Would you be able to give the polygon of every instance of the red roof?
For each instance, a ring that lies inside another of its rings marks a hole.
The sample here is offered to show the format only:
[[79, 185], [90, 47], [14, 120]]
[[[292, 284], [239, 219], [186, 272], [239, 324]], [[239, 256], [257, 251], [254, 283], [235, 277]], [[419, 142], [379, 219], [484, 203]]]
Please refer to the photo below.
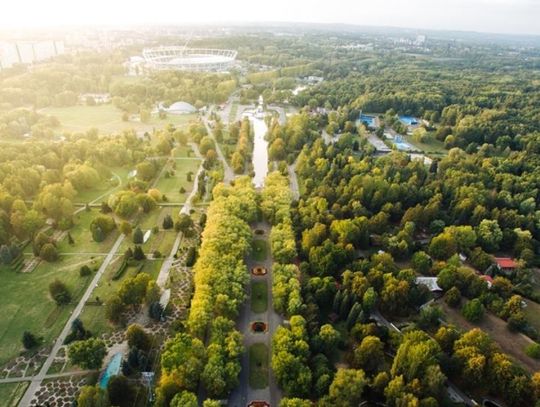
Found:
[[495, 258], [496, 263], [497, 261], [498, 266], [504, 269], [509, 269], [516, 268], [517, 266], [517, 264], [513, 259], [509, 258]]
[[493, 278], [491, 276], [487, 275], [480, 275], [480, 279], [481, 278], [486, 281], [490, 283], [494, 282], [493, 281]]

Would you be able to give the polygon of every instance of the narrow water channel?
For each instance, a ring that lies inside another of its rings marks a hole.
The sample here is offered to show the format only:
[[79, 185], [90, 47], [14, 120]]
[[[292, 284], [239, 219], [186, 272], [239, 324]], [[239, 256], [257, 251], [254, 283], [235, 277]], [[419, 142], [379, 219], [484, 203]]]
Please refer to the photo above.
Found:
[[254, 146], [252, 162], [253, 164], [254, 174], [253, 183], [256, 188], [260, 188], [264, 186], [264, 180], [268, 172], [268, 142], [264, 139], [268, 129], [264, 119], [250, 116], [250, 120], [252, 124], [254, 133]]

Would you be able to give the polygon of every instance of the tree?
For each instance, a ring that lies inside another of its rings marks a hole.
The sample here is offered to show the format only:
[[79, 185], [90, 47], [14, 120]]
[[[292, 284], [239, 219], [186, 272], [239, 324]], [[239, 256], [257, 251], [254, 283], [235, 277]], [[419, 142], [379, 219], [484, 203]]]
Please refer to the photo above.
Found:
[[498, 220], [494, 220], [485, 219], [480, 222], [477, 231], [479, 242], [483, 249], [489, 252], [497, 251], [503, 238], [503, 233], [497, 221]]
[[121, 233], [127, 236], [129, 236], [132, 232], [132, 227], [130, 223], [126, 221], [122, 221], [120, 224], [119, 229]]
[[123, 407], [129, 407], [134, 405], [135, 398], [133, 385], [131, 385], [126, 377], [121, 375], [111, 377], [107, 385], [107, 391], [109, 400], [112, 406]]
[[90, 339], [73, 342], [68, 349], [68, 355], [71, 362], [72, 363], [79, 366], [84, 369], [99, 369], [107, 352], [105, 343], [103, 340], [95, 338], [88, 338]]
[[165, 230], [173, 228], [174, 224], [173, 220], [171, 216], [167, 214], [164, 218], [163, 220], [163, 224], [162, 225]]
[[182, 392], [175, 395], [170, 404], [170, 407], [198, 407], [198, 403], [196, 395], [194, 393], [186, 391], [182, 391]]
[[206, 359], [206, 351], [204, 345], [200, 340], [185, 333], [178, 333], [175, 337], [170, 339], [165, 343], [161, 358], [161, 364], [165, 378], [169, 377], [182, 388], [190, 390], [195, 390], [198, 384], [200, 376], [204, 368]]
[[327, 354], [331, 354], [335, 352], [341, 340], [341, 336], [339, 332], [333, 326], [329, 324], [324, 324], [326, 325], [322, 325], [319, 331], [319, 336], [321, 340], [324, 349]]
[[110, 406], [107, 392], [99, 387], [98, 385], [94, 386], [86, 385], [81, 388], [79, 395], [77, 399], [77, 407], [106, 407]]
[[128, 328], [126, 332], [126, 337], [128, 344], [129, 348], [137, 348], [141, 350], [146, 351], [150, 350], [152, 339], [150, 335], [144, 331], [141, 325], [135, 324], [131, 324]]
[[411, 261], [411, 265], [413, 269], [421, 274], [426, 275], [430, 270], [432, 265], [432, 261], [430, 257], [426, 253], [422, 251], [417, 251], [412, 257]]
[[431, 240], [429, 247], [429, 251], [430, 255], [437, 259], [442, 260], [447, 259], [457, 252], [457, 248], [456, 243], [454, 239], [450, 234], [446, 233], [442, 233]]
[[351, 407], [358, 406], [362, 400], [362, 394], [365, 387], [368, 383], [363, 370], [347, 369], [339, 368], [329, 389], [329, 397], [336, 406]]
[[35, 335], [28, 331], [24, 331], [22, 339], [22, 341], [24, 348], [28, 350], [33, 348], [39, 344], [39, 342]]
[[451, 307], [456, 308], [454, 307], [460, 306], [459, 305], [461, 301], [461, 295], [459, 290], [457, 287], [453, 286], [452, 288], [445, 293], [444, 298], [445, 302]]
[[384, 345], [378, 337], [374, 336], [368, 335], [362, 341], [354, 350], [354, 366], [362, 369], [368, 373], [375, 373], [384, 365]]
[[49, 262], [53, 262], [57, 260], [58, 258], [58, 253], [56, 247], [51, 243], [46, 243], [41, 247], [40, 252], [40, 257], [46, 261]]
[[105, 313], [107, 320], [115, 324], [120, 323], [123, 315], [126, 310], [126, 306], [122, 300], [119, 295], [114, 295], [106, 302]]
[[280, 407], [311, 407], [313, 404], [311, 400], [302, 399], [298, 398], [290, 398], [284, 397], [286, 398], [281, 399], [279, 406]]
[[475, 298], [465, 304], [462, 308], [462, 314], [468, 321], [473, 322], [479, 322], [483, 317], [485, 310], [483, 305], [479, 299]]
[[188, 232], [193, 226], [193, 221], [189, 215], [182, 213], [181, 213], [175, 225], [175, 229], [184, 233]]
[[134, 250], [133, 253], [133, 258], [136, 260], [141, 261], [146, 259], [146, 255], [145, 255], [141, 246], [137, 245]]
[[142, 230], [138, 227], [136, 227], [133, 233], [133, 243], [138, 245], [143, 243], [144, 239], [144, 236]]
[[68, 290], [66, 285], [56, 278], [54, 281], [50, 283], [49, 288], [49, 293], [58, 306], [68, 304], [71, 300], [71, 296]]
[[92, 271], [88, 265], [84, 265], [79, 269], [79, 273], [80, 277], [86, 277], [90, 275], [91, 275]]

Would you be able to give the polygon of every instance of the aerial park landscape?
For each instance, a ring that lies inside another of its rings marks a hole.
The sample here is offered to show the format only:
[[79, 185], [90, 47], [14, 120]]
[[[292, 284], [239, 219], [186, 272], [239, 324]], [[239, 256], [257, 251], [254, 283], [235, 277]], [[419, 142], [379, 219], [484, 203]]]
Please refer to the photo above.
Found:
[[78, 407], [242, 407], [375, 406], [404, 407], [470, 406], [503, 407], [540, 406], [540, 51], [539, 36], [313, 24], [250, 24], [105, 27], [0, 32], [0, 282], [0, 406]]

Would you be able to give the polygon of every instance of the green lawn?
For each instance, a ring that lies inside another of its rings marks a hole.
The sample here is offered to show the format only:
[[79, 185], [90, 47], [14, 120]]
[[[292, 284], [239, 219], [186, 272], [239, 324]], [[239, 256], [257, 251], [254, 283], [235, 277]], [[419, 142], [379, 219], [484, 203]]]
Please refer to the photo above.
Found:
[[23, 395], [25, 391], [28, 386], [28, 382], [18, 382], [20, 383], [0, 384], [0, 398], [2, 406], [7, 407], [13, 407], [17, 406], [20, 399]]
[[[92, 260], [89, 256], [65, 256], [60, 260], [53, 263], [42, 262], [30, 273], [17, 273], [5, 270], [0, 270], [0, 307], [4, 315], [0, 320], [0, 366], [22, 351], [21, 339], [24, 331], [28, 330], [38, 336], [43, 336], [45, 343], [49, 344], [55, 339], [86, 288], [92, 276], [82, 278], [78, 275], [80, 267], [85, 264], [89, 264], [93, 269], [98, 267], [101, 261], [101, 257]], [[66, 284], [72, 296], [72, 305], [58, 307], [49, 296], [48, 288], [50, 283], [57, 278]]]
[[268, 375], [269, 371], [268, 356], [268, 349], [266, 345], [262, 343], [258, 343], [250, 346], [249, 351], [249, 384], [252, 389], [263, 389], [268, 387]]
[[266, 240], [260, 239], [255, 239], [253, 240], [252, 249], [252, 256], [255, 261], [262, 261], [266, 260], [268, 251], [268, 244]]
[[82, 132], [92, 128], [96, 128], [104, 133], [112, 133], [121, 131], [127, 129], [133, 129], [137, 131], [151, 131], [155, 128], [160, 128], [165, 126], [170, 123], [179, 126], [184, 126], [196, 118], [196, 115], [169, 115], [166, 119], [162, 120], [155, 116], [152, 117], [149, 123], [142, 123], [137, 121], [131, 122], [124, 122], [122, 119], [122, 111], [110, 104], [105, 105], [91, 106], [51, 107], [40, 110], [40, 113], [54, 116], [58, 118], [61, 124], [63, 130], [75, 132]]
[[[115, 167], [111, 169], [112, 174], [111, 179], [104, 181], [98, 186], [94, 188], [88, 190], [80, 191], [75, 198], [75, 202], [81, 203], [86, 203], [90, 202], [107, 193], [108, 192], [112, 192], [118, 184], [116, 174], [120, 179], [123, 184], [127, 179], [128, 172], [132, 169], [119, 167]], [[104, 196], [101, 201], [106, 201], [108, 198], [108, 196]]]
[[438, 140], [433, 137], [427, 143], [414, 141], [412, 136], [405, 135], [403, 139], [428, 155], [447, 155], [448, 151], [444, 147], [444, 143]]
[[[184, 203], [186, 199], [193, 187], [194, 183], [194, 179], [201, 162], [200, 159], [195, 158], [191, 159], [184, 159], [175, 159], [175, 171], [174, 175], [168, 177], [164, 175], [159, 179], [155, 187], [163, 193], [171, 203]], [[193, 172], [192, 181], [187, 181], [187, 175], [189, 172]], [[180, 188], [184, 188], [185, 192], [180, 192]]]
[[59, 253], [107, 253], [113, 245], [119, 233], [117, 230], [112, 231], [103, 242], [94, 242], [90, 229], [90, 224], [94, 218], [100, 214], [99, 209], [93, 207], [88, 213], [85, 209], [74, 217], [75, 226], [69, 231], [74, 240], [74, 244], [70, 245], [67, 238], [63, 239], [58, 246]]
[[268, 303], [268, 286], [266, 281], [255, 281], [251, 283], [251, 308], [252, 312], [257, 313], [262, 313], [267, 311]]

